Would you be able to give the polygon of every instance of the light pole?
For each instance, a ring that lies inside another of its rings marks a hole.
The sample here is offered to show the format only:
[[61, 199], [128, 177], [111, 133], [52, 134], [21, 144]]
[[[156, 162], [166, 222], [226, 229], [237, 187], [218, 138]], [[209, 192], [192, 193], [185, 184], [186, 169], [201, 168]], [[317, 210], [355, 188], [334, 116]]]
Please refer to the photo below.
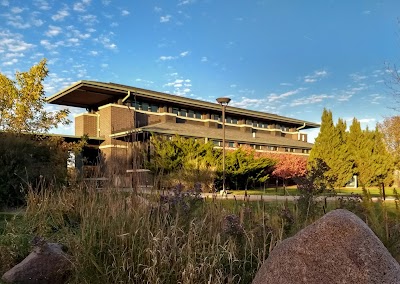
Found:
[[216, 99], [218, 103], [222, 106], [222, 116], [223, 134], [223, 162], [222, 160], [223, 166], [223, 194], [226, 194], [225, 183], [225, 111], [226, 107], [232, 99], [225, 97], [221, 97]]

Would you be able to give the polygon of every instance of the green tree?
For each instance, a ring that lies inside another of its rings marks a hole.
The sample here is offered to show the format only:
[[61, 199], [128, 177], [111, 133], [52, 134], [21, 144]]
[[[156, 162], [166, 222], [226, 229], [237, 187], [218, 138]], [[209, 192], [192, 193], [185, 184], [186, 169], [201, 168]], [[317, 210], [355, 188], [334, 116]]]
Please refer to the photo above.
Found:
[[217, 168], [218, 151], [214, 149], [212, 143], [203, 143], [190, 138], [184, 138], [177, 135], [171, 138], [163, 136], [152, 136], [150, 141], [152, 150], [150, 161], [146, 166], [155, 174], [157, 186], [171, 186], [178, 183], [181, 183], [191, 187], [196, 183], [201, 183], [205, 187], [210, 188], [214, 180]]
[[46, 111], [44, 106], [46, 102], [43, 82], [48, 74], [48, 69], [46, 63], [46, 59], [42, 59], [38, 64], [31, 67], [29, 71], [25, 72], [17, 72], [15, 76], [15, 82], [4, 75], [0, 73], [0, 130], [22, 133], [47, 133], [51, 128], [56, 127], [60, 124], [69, 124], [70, 122], [67, 117], [69, 113], [68, 109], [52, 112]]
[[334, 133], [332, 137], [332, 156], [328, 163], [327, 163], [330, 168], [328, 172], [335, 182], [333, 183], [334, 187], [341, 187], [347, 184], [353, 175], [353, 163], [350, 157], [349, 147], [347, 143], [348, 135], [346, 131], [347, 126], [345, 121], [339, 117], [337, 124], [335, 126]]
[[321, 119], [321, 126], [319, 134], [316, 139], [313, 147], [310, 153], [309, 160], [309, 170], [316, 168], [320, 163], [320, 161], [323, 161], [327, 169], [324, 173], [324, 178], [327, 185], [332, 186], [336, 183], [337, 179], [337, 175], [334, 171], [333, 162], [336, 157], [335, 156], [336, 152], [335, 147], [337, 147], [339, 143], [333, 139], [336, 131], [334, 125], [331, 111], [324, 109]]
[[249, 184], [256, 182], [265, 182], [269, 176], [272, 171], [272, 167], [276, 164], [276, 161], [270, 158], [264, 157], [255, 157], [255, 151], [252, 149], [245, 148], [240, 147], [240, 148], [234, 151], [228, 152], [226, 156], [226, 179], [227, 183], [230, 188], [239, 189], [248, 189]]

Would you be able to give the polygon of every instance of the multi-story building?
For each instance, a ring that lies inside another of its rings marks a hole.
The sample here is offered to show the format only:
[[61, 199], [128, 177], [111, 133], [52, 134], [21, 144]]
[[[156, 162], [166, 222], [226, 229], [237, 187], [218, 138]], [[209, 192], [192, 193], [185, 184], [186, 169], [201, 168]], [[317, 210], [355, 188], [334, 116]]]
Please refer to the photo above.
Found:
[[[47, 99], [49, 103], [68, 106], [80, 107], [87, 110], [75, 117], [75, 136], [86, 135], [100, 139], [104, 139], [99, 148], [107, 159], [126, 156], [130, 150], [129, 142], [144, 141], [152, 134], [159, 134], [170, 136], [177, 134], [181, 136], [211, 141], [218, 147], [222, 147], [223, 137], [221, 107], [218, 103], [204, 101], [117, 84], [88, 81], [79, 81]], [[318, 128], [318, 124], [297, 119], [267, 113], [228, 106], [225, 112], [225, 126], [226, 140], [225, 147], [233, 149], [243, 145], [248, 145], [257, 151], [274, 152], [285, 152], [307, 156], [313, 144], [307, 142], [307, 134], [302, 132], [301, 129]]]

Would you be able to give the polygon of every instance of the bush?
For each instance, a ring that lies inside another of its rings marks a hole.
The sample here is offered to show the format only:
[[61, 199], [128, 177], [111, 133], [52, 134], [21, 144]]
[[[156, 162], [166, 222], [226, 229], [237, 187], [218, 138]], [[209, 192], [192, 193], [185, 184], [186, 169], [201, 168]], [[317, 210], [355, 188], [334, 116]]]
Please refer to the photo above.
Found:
[[48, 139], [44, 140], [30, 135], [18, 135], [10, 133], [2, 133], [0, 136], [0, 207], [9, 206], [15, 207], [23, 204], [27, 188], [31, 187], [42, 186], [56, 180], [63, 183], [66, 179], [67, 170], [66, 165], [68, 156], [68, 152], [62, 148], [59, 141], [52, 139]]

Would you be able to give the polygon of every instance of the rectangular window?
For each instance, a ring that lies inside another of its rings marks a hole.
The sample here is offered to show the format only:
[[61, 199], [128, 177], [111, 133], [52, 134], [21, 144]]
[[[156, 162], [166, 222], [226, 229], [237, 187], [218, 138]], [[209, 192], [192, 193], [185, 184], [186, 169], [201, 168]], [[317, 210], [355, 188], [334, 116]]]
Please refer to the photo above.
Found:
[[147, 103], [142, 103], [142, 110], [147, 111], [149, 110], [149, 104]]
[[187, 111], [185, 109], [181, 109], [179, 113], [180, 116], [186, 117], [187, 115]]
[[221, 146], [222, 144], [222, 142], [217, 140], [213, 140], [213, 144], [216, 146]]
[[233, 118], [231, 123], [234, 124], [238, 124], [238, 119], [237, 118]]
[[234, 143], [235, 142], [228, 142], [228, 147], [234, 148], [233, 147], [235, 146]]
[[189, 110], [187, 116], [187, 117], [194, 118], [194, 111], [193, 110]]
[[252, 125], [252, 120], [246, 120], [246, 124], [248, 125]]
[[158, 106], [156, 105], [151, 105], [150, 107], [150, 111], [153, 112], [158, 112]]
[[220, 121], [220, 116], [216, 114], [214, 114], [213, 117], [214, 120]]
[[172, 113], [178, 115], [179, 111], [179, 109], [177, 108], [172, 108]]
[[269, 146], [269, 150], [272, 151], [277, 151], [277, 147], [273, 146]]
[[202, 116], [200, 112], [195, 112], [195, 118], [200, 119], [202, 118]]
[[227, 123], [231, 123], [232, 119], [231, 117], [226, 117], [225, 122]]

